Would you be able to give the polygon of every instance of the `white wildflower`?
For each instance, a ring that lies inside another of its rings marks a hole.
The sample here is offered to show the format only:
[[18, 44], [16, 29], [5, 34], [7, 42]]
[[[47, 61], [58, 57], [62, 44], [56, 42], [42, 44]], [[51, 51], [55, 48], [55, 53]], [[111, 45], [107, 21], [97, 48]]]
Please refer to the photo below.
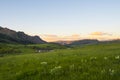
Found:
[[106, 60], [109, 58], [105, 57], [103, 58]]
[[58, 71], [60, 71], [62, 67], [60, 66], [56, 66], [58, 67], [55, 67], [52, 69], [50, 71], [51, 74], [59, 74], [60, 72]]
[[60, 66], [58, 66], [54, 68], [58, 69], [61, 69], [63, 67]]
[[111, 69], [109, 69], [110, 75], [113, 75], [115, 72], [115, 70]]
[[115, 56], [115, 59], [120, 59], [120, 56]]
[[96, 57], [91, 57], [90, 60], [96, 60], [98, 58]]
[[47, 65], [47, 62], [41, 62], [41, 65]]

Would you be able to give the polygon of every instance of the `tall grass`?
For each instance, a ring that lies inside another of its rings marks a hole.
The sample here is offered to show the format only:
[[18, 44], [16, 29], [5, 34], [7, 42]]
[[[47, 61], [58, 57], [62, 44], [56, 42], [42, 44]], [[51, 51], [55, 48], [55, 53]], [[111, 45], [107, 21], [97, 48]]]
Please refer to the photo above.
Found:
[[33, 54], [16, 55], [1, 57], [0, 60], [0, 80], [120, 80], [120, 43], [113, 43], [111, 44], [101, 44], [91, 45], [80, 47], [76, 47], [69, 49], [65, 49], [55, 50], [52, 52], [48, 52], [41, 54], [31, 53]]

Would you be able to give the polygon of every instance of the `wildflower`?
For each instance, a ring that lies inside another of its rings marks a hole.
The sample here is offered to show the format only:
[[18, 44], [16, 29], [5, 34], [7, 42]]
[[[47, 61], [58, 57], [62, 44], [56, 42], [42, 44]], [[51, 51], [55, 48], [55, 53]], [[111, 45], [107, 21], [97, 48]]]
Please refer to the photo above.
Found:
[[115, 56], [115, 59], [120, 59], [120, 56]]
[[101, 73], [105, 73], [105, 69], [104, 68], [101, 72]]
[[96, 60], [98, 58], [96, 57], [91, 57], [90, 60]]
[[81, 59], [82, 64], [83, 63], [86, 63], [88, 61], [85, 59]]
[[56, 66], [58, 67], [55, 67], [52, 69], [50, 71], [51, 74], [60, 74], [61, 68], [63, 67], [59, 66]]
[[63, 67], [60, 66], [58, 66], [54, 68], [58, 69], [61, 69]]
[[94, 57], [94, 59], [97, 59], [97, 57]]
[[41, 65], [47, 65], [47, 62], [41, 62]]
[[110, 75], [113, 75], [115, 72], [115, 70], [111, 69], [109, 69]]
[[105, 57], [103, 58], [106, 60], [109, 58]]

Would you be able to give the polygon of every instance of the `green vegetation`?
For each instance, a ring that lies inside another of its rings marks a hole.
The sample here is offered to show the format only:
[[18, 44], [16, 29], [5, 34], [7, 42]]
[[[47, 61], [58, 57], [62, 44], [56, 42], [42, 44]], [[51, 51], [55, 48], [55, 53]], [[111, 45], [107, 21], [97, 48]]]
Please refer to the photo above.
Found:
[[[120, 43], [109, 43], [107, 44], [98, 44], [82, 46], [78, 46], [73, 48], [63, 48], [61, 49], [53, 47], [53, 44], [32, 45], [13, 45], [7, 44], [5, 45], [1, 44], [0, 47], [2, 46], [3, 47], [7, 49], [6, 46], [11, 46], [11, 47], [20, 51], [20, 54], [18, 55], [14, 55], [14, 54], [6, 56], [0, 57], [0, 80], [120, 80]], [[34, 47], [38, 47], [40, 48], [45, 47], [42, 49], [52, 47], [53, 51], [42, 53], [35, 53], [35, 50], [32, 48]]]
[[36, 49], [48, 50], [59, 49], [64, 49], [68, 47], [65, 47], [65, 46], [53, 43], [48, 43], [50, 44], [34, 44], [26, 45], [31, 48]]
[[10, 55], [16, 55], [27, 54], [28, 53], [29, 54], [34, 52], [34, 50], [27, 47], [28, 46], [17, 44], [12, 45], [14, 44], [0, 44], [0, 57], [2, 57]]

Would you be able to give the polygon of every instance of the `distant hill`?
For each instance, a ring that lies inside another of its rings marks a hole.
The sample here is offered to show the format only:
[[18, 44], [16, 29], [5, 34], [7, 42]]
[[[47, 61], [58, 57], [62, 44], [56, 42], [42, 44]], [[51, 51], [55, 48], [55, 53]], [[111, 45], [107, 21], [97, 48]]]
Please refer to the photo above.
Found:
[[53, 42], [55, 43], [63, 45], [71, 44], [71, 43], [75, 41], [55, 41], [57, 42]]
[[71, 43], [67, 45], [74, 45], [72, 46], [77, 45], [83, 45], [90, 44], [94, 44], [99, 43], [99, 41], [95, 39], [86, 39], [82, 40], [74, 41]]
[[81, 45], [90, 44], [94, 44], [99, 43], [99, 41], [95, 39], [82, 39], [84, 40], [80, 40], [70, 41], [58, 41], [54, 42], [62, 45]]
[[119, 43], [120, 41], [120, 39], [114, 39], [112, 40], [104, 41], [100, 41], [100, 43]]
[[11, 30], [7, 28], [0, 27], [0, 42], [3, 43], [14, 43], [27, 44], [33, 44], [46, 43], [46, 42], [42, 40], [42, 39], [37, 36], [32, 36], [28, 35], [23, 32], [19, 32], [21, 31], [17, 32], [13, 30]]
[[96, 39], [82, 39], [84, 40], [71, 41], [58, 41], [54, 43], [56, 43], [68, 46], [72, 46], [83, 45], [95, 44], [102, 43], [104, 44], [109, 43], [116, 43], [120, 42], [120, 39], [116, 39], [104, 41], [100, 41]]

